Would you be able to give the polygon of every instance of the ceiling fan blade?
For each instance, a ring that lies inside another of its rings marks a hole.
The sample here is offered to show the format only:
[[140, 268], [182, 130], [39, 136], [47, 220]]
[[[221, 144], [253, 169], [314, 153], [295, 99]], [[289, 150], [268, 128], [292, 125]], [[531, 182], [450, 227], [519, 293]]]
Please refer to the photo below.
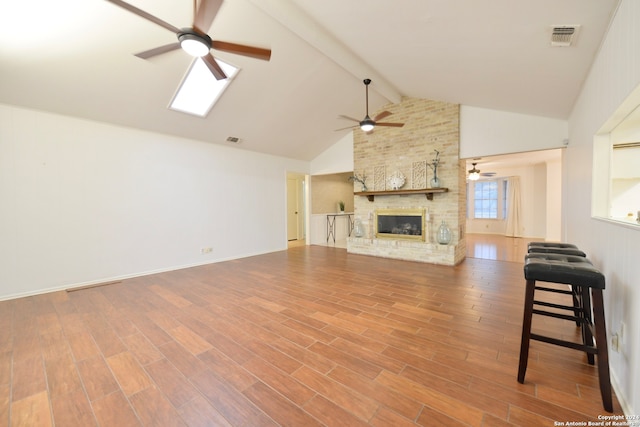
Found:
[[218, 12], [222, 4], [223, 0], [201, 0], [200, 4], [194, 17], [194, 28], [205, 34], [209, 31], [214, 19]]
[[263, 60], [270, 60], [271, 54], [271, 50], [267, 49], [244, 45], [221, 41], [214, 40], [212, 43], [212, 48], [216, 50], [237, 54]]
[[353, 121], [359, 123], [360, 121], [360, 120], [347, 116], [343, 115], [339, 115], [338, 117], [344, 119]]
[[346, 127], [333, 130], [335, 131], [340, 131], [348, 129], [354, 129], [358, 127], [359, 126], [350, 126]]
[[174, 50], [181, 48], [178, 42], [158, 47], [145, 51], [134, 54], [136, 56], [143, 59], [147, 59], [152, 57], [158, 55]]
[[373, 120], [377, 122], [379, 120], [381, 120], [391, 115], [392, 115], [392, 113], [388, 111], [383, 111], [374, 117]]
[[404, 123], [384, 123], [376, 122], [376, 126], [380, 126], [395, 127], [403, 127], [404, 125]]
[[106, 0], [129, 11], [156, 24], [161, 26], [175, 33], [179, 33], [181, 30], [178, 28], [148, 13], [132, 5], [120, 0]]
[[226, 78], [226, 75], [220, 66], [216, 61], [214, 57], [210, 53], [202, 58], [204, 62], [217, 80], [221, 80]]

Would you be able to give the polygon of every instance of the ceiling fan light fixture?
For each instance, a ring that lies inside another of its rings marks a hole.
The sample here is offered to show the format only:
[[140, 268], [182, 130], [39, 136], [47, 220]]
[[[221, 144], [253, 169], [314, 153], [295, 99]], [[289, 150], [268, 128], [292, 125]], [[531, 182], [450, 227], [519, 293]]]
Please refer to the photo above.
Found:
[[202, 57], [208, 54], [211, 48], [211, 42], [204, 37], [194, 33], [189, 33], [188, 32], [179, 34], [178, 38], [181, 47], [185, 52], [194, 57]]
[[367, 132], [373, 130], [375, 126], [375, 122], [367, 115], [364, 120], [362, 120], [359, 124], [362, 131]]
[[477, 181], [480, 177], [480, 170], [476, 169], [476, 164], [478, 163], [472, 163], [473, 167], [472, 169], [468, 171], [468, 179], [472, 181]]

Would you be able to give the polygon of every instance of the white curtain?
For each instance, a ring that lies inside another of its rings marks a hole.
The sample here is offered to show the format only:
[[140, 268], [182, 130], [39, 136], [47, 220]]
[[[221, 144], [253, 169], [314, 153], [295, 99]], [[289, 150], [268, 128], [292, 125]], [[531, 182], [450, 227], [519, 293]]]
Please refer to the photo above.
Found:
[[505, 236], [512, 237], [522, 237], [521, 210], [520, 179], [518, 176], [507, 178], [507, 212]]

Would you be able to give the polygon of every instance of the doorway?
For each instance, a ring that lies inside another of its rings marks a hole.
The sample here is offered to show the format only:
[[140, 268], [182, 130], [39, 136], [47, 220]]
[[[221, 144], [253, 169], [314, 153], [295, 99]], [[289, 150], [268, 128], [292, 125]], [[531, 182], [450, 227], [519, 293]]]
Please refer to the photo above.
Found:
[[[503, 208], [506, 203], [504, 181], [510, 177], [519, 177], [521, 192], [520, 237], [551, 241], [562, 241], [562, 164], [563, 148], [489, 156], [466, 159], [466, 170], [479, 169], [480, 178], [476, 181], [467, 181], [467, 211], [466, 234], [482, 234], [505, 235], [507, 223], [506, 212]], [[484, 196], [483, 190], [479, 190], [476, 183], [493, 183], [498, 183], [498, 208], [497, 216], [491, 217], [474, 214], [474, 206], [482, 206], [482, 203], [475, 203], [477, 195]]]
[[305, 188], [306, 176], [301, 174], [287, 172], [287, 241], [291, 242], [300, 241], [304, 241], [306, 237], [306, 232], [305, 221], [306, 213], [305, 209], [306, 203], [306, 192]]

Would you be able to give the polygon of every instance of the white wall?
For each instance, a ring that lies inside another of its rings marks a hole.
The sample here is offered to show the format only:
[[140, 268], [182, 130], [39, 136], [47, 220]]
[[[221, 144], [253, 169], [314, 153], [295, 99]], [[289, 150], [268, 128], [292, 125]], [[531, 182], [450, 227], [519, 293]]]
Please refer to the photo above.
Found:
[[[178, 138], [8, 106], [0, 105], [0, 256], [0, 299], [15, 297], [130, 276], [286, 249], [286, 170], [307, 171], [310, 164], [218, 145]], [[201, 248], [212, 247], [212, 253], [202, 254]]]
[[314, 159], [311, 161], [310, 170], [312, 175], [322, 175], [334, 173], [352, 172], [354, 167], [353, 131], [351, 131], [338, 141]]
[[562, 189], [562, 162], [561, 159], [556, 161], [550, 161], [546, 163], [546, 214], [546, 229], [545, 236], [546, 240], [557, 242], [562, 241], [561, 223]]
[[563, 195], [564, 210], [566, 214], [566, 239], [581, 247], [606, 276], [605, 305], [608, 335], [621, 332], [621, 324], [625, 325], [620, 353], [610, 349], [610, 363], [615, 391], [627, 414], [640, 414], [640, 309], [640, 263], [637, 258], [640, 253], [640, 227], [599, 219], [591, 218], [592, 176], [596, 171], [592, 170], [594, 135], [640, 83], [640, 2], [633, 0], [622, 0], [605, 40], [586, 81], [569, 120], [570, 144], [565, 154], [563, 168], [566, 186]]
[[460, 110], [460, 158], [464, 159], [501, 154], [525, 152], [564, 147], [568, 136], [567, 121], [542, 117], [461, 105]]
[[[542, 236], [546, 237], [547, 194], [547, 168], [546, 163], [541, 163], [533, 166], [533, 178], [530, 182], [530, 186], [526, 191], [527, 196], [523, 202], [523, 209], [530, 209], [535, 218], [531, 224], [531, 228], [527, 229], [525, 224], [524, 235], [538, 236]], [[522, 194], [525, 194], [525, 189], [521, 187]], [[529, 207], [524, 207], [526, 202]]]

